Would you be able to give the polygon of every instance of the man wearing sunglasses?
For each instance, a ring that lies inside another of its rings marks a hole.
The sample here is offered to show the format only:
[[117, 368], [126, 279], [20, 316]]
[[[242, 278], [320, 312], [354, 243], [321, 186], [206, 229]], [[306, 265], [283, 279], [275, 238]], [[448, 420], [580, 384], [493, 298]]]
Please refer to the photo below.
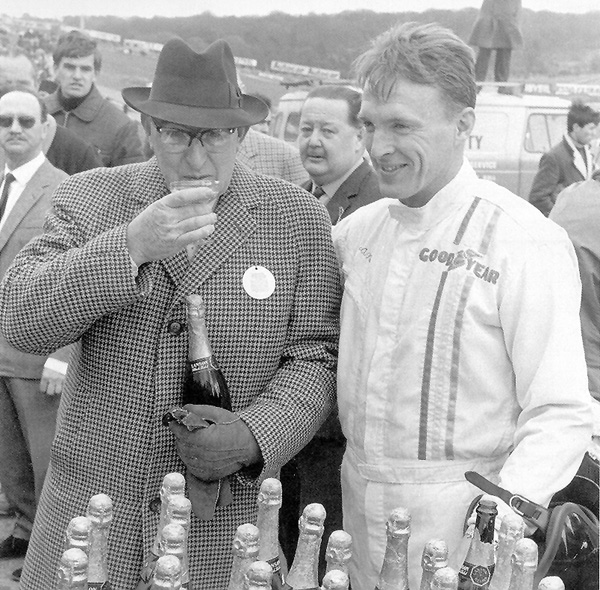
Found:
[[[112, 588], [135, 588], [158, 526], [159, 493], [164, 476], [172, 471], [186, 474], [193, 510], [188, 539], [190, 586], [197, 590], [226, 590], [232, 563], [231, 545], [238, 525], [256, 521], [258, 483], [273, 475], [311, 439], [333, 405], [340, 288], [329, 218], [324, 207], [305, 190], [279, 179], [257, 174], [235, 160], [246, 129], [267, 117], [267, 105], [239, 90], [231, 48], [219, 40], [198, 54], [179, 39], [170, 40], [162, 49], [151, 88], [125, 88], [122, 93], [127, 104], [141, 113], [155, 156], [147, 162], [89, 171], [73, 176], [56, 191], [44, 234], [21, 252], [0, 288], [0, 314], [9, 339], [23, 349], [40, 352], [80, 340], [67, 378], [50, 466], [21, 578], [23, 590], [54, 587], [66, 526], [75, 515], [84, 514], [90, 496], [104, 491], [116, 506], [107, 550]], [[185, 296], [199, 293], [206, 303], [206, 323], [214, 354], [228, 383], [233, 411], [202, 405], [185, 406], [213, 426], [190, 431], [174, 422], [163, 427], [161, 417], [182, 402], [188, 343]], [[215, 212], [206, 213], [201, 198], [207, 188], [171, 188], [174, 182], [185, 180], [218, 184]], [[214, 482], [229, 477], [231, 496], [220, 495]], [[191, 257], [186, 246], [198, 246]]]
[[[48, 465], [58, 406], [69, 350], [56, 351], [51, 357], [28, 354], [17, 350], [9, 344], [0, 331], [0, 481], [10, 503], [18, 510], [12, 534], [0, 543], [0, 559], [22, 557], [26, 553], [37, 504]], [[42, 152], [42, 145], [47, 132], [47, 114], [42, 102], [31, 91], [12, 91], [0, 97], [0, 151], [5, 160], [0, 183], [0, 278], [4, 275], [16, 255], [29, 240], [42, 232], [44, 217], [50, 207], [50, 199], [54, 190], [68, 175], [50, 164]]]

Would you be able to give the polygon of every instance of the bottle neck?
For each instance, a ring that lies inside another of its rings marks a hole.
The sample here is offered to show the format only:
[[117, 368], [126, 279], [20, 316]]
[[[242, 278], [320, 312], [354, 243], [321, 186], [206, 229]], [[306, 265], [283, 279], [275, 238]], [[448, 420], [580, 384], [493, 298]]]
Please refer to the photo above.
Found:
[[394, 587], [407, 590], [408, 586], [408, 548], [409, 534], [403, 534], [396, 536], [389, 536], [377, 587], [381, 589], [389, 587]]
[[258, 503], [257, 527], [260, 533], [259, 559], [265, 561], [272, 559], [277, 558], [279, 554], [278, 532], [279, 512], [279, 506], [275, 505], [271, 506], [266, 504]]
[[306, 589], [319, 588], [318, 577], [318, 561], [321, 539], [322, 535], [312, 534], [301, 531], [298, 540], [296, 552], [293, 561], [292, 566], [286, 579], [286, 584], [295, 589], [298, 588]]
[[189, 347], [188, 352], [188, 357], [190, 361], [212, 357], [212, 350], [208, 336], [208, 333], [204, 317], [199, 315], [194, 315], [188, 314]]
[[90, 533], [89, 554], [88, 577], [88, 583], [105, 583], [108, 579], [107, 563], [108, 547], [108, 527], [93, 526]]
[[474, 538], [479, 537], [479, 540], [483, 543], [493, 544], [494, 540], [495, 515], [491, 513], [486, 513], [478, 512], [477, 515]]

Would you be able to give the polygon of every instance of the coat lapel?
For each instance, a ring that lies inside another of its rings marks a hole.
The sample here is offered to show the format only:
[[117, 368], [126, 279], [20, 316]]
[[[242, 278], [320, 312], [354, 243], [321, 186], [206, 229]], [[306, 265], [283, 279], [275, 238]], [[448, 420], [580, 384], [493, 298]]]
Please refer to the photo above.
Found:
[[48, 163], [44, 162], [37, 171], [28, 183], [11, 210], [10, 211], [6, 220], [0, 231], [0, 250], [4, 247], [8, 240], [26, 215], [36, 203], [45, 193], [45, 189], [50, 185], [50, 180], [47, 173], [48, 169]]
[[264, 197], [253, 175], [236, 165], [229, 187], [219, 200], [216, 211], [218, 218], [215, 230], [209, 243], [199, 249], [193, 261], [189, 263], [184, 249], [163, 263], [172, 277], [182, 278], [177, 281], [177, 299], [198, 290], [198, 286], [210, 278], [235, 251], [243, 245], [256, 228], [256, 223], [252, 210], [260, 205]]
[[365, 176], [369, 171], [369, 164], [364, 160], [341, 185], [327, 205], [328, 210], [332, 224], [334, 225], [339, 222], [345, 212], [352, 205], [352, 201], [358, 194], [362, 182]]
[[564, 142], [568, 151], [571, 155], [573, 165], [576, 170], [580, 173], [583, 180], [585, 180], [589, 177], [588, 174], [588, 166], [591, 162], [591, 158], [588, 157], [589, 153], [587, 149], [583, 150], [586, 154], [586, 159], [585, 163], [581, 154], [571, 142], [569, 138], [565, 135]]

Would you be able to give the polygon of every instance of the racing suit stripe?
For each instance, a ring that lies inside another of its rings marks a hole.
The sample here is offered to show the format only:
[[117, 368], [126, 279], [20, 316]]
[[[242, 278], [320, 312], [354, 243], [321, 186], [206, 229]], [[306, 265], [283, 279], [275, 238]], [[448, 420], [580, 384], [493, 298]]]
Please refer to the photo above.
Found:
[[[418, 460], [427, 460], [427, 446], [428, 418], [431, 378], [432, 374], [435, 338], [436, 324], [444, 287], [449, 271], [444, 271], [441, 275], [429, 323], [424, 359], [423, 376], [421, 390], [418, 454]], [[454, 409], [456, 401], [458, 378], [458, 364], [460, 348], [460, 332], [462, 328], [462, 317], [468, 296], [468, 292], [463, 294], [464, 300], [461, 300], [461, 307], [459, 311], [460, 319], [459, 327], [455, 325], [454, 342], [452, 356], [452, 367], [456, 363], [455, 371], [451, 370], [451, 376], [454, 375], [455, 385], [451, 381], [450, 402], [452, 413], [452, 420], [449, 424], [451, 432], [447, 431], [445, 452], [448, 453], [448, 441], [450, 436], [450, 445], [454, 427], [455, 414]], [[460, 243], [468, 228], [471, 220], [481, 200], [479, 197], [475, 197], [468, 210], [461, 222], [454, 241], [456, 245]], [[467, 281], [470, 287], [473, 281]], [[454, 398], [451, 397], [454, 390]]]
[[419, 461], [427, 459], [427, 430], [428, 420], [429, 398], [434, 344], [436, 321], [444, 286], [448, 275], [448, 271], [444, 270], [441, 275], [429, 323], [425, 352], [421, 393], [418, 457]]
[[483, 254], [487, 254], [488, 248], [497, 227], [501, 211], [499, 208], [495, 208], [491, 217], [484, 231], [480, 248], [480, 252]]
[[454, 324], [452, 356], [451, 355], [450, 386], [446, 426], [445, 445], [445, 458], [449, 460], [454, 459], [454, 448], [453, 441], [456, 416], [456, 403], [458, 392], [460, 351], [461, 336], [463, 327], [464, 313], [468, 300], [471, 289], [475, 279], [474, 275], [468, 275], [462, 290]]
[[480, 197], [475, 197], [470, 207], [462, 221], [454, 241], [454, 245], [459, 245], [465, 233], [468, 226], [469, 222], [481, 200]]
[[[453, 437], [456, 417], [456, 403], [458, 391], [460, 351], [460, 344], [463, 325], [464, 313], [469, 297], [471, 289], [475, 281], [475, 278], [472, 274], [467, 276], [461, 295], [457, 310], [454, 324], [452, 357], [451, 361], [450, 382], [450, 386], [445, 443], [445, 458], [451, 461], [454, 457]], [[482, 233], [482, 237], [479, 250], [481, 254], [486, 254], [493, 236], [497, 227], [501, 211], [499, 208], [494, 208], [493, 212]]]

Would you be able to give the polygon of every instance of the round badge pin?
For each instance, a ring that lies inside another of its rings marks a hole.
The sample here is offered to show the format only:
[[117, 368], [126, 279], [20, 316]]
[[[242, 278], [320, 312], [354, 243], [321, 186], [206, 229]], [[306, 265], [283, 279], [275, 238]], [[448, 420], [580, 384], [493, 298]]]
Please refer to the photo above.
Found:
[[262, 266], [252, 266], [245, 271], [242, 282], [244, 289], [249, 296], [257, 300], [265, 299], [271, 296], [275, 289], [275, 279], [272, 273], [266, 268]]

